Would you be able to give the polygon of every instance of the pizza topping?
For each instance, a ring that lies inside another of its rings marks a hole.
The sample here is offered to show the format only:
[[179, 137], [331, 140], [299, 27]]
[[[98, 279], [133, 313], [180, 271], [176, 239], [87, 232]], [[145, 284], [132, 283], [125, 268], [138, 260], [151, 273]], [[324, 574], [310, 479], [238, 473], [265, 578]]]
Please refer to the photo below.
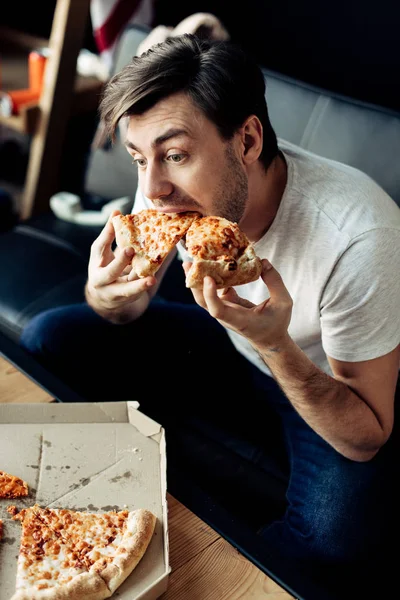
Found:
[[12, 516], [16, 516], [14, 515], [18, 514], [18, 510], [16, 506], [14, 505], [9, 505], [6, 509], [6, 511]]
[[258, 279], [262, 270], [262, 265], [246, 235], [242, 232], [237, 224], [220, 217], [209, 216], [201, 218], [193, 223], [186, 234], [186, 246], [189, 253], [193, 258], [193, 263], [186, 277], [186, 286], [190, 288], [200, 288], [203, 284], [204, 277], [211, 276], [214, 280], [218, 289], [247, 283]]
[[127, 528], [129, 514], [127, 510], [117, 512], [113, 511], [101, 514], [91, 513], [86, 513], [64, 509], [52, 509], [35, 507], [36, 514], [61, 537], [63, 541], [72, 545], [74, 549], [89, 567], [101, 558], [107, 563], [111, 560], [116, 551], [121, 544]]
[[12, 499], [27, 496], [29, 492], [27, 483], [21, 479], [13, 475], [11, 475], [3, 471], [0, 471], [0, 498], [5, 498]]
[[115, 229], [117, 245], [122, 248], [132, 247], [135, 253], [132, 259], [132, 267], [139, 277], [154, 275], [169, 253], [183, 237], [190, 226], [200, 215], [194, 212], [170, 213], [162, 213], [153, 209], [145, 209], [135, 214], [123, 215], [116, 215], [112, 220]]
[[107, 598], [116, 590], [141, 560], [154, 533], [156, 518], [150, 511], [145, 510], [110, 512], [101, 514], [80, 512], [63, 509], [44, 509], [36, 505], [15, 514], [12, 519], [21, 521], [22, 527], [21, 541], [17, 569], [16, 593], [12, 600], [44, 598]]
[[244, 233], [240, 230], [238, 225], [223, 218], [217, 217], [203, 217], [192, 224], [187, 233], [186, 238], [187, 251], [195, 258], [199, 258], [207, 260], [219, 260], [232, 261], [232, 265], [231, 270], [235, 268], [235, 264], [231, 259], [238, 259], [243, 253], [249, 243]]
[[84, 566], [74, 554], [65, 546], [60, 545], [54, 533], [44, 524], [37, 517], [32, 509], [25, 509], [13, 518], [22, 521], [22, 529], [20, 551], [18, 559], [16, 589], [41, 590], [65, 584], [86, 570]]

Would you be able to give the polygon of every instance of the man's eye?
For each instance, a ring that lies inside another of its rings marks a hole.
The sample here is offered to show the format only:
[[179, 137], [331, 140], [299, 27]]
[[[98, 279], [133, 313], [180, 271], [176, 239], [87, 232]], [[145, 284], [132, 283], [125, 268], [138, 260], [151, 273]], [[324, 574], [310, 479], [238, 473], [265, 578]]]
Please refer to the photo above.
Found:
[[184, 156], [183, 154], [171, 154], [166, 158], [172, 162], [177, 163], [181, 162], [183, 160]]
[[146, 164], [146, 160], [142, 158], [136, 158], [138, 159], [133, 159], [132, 164], [136, 164], [139, 167], [144, 167]]

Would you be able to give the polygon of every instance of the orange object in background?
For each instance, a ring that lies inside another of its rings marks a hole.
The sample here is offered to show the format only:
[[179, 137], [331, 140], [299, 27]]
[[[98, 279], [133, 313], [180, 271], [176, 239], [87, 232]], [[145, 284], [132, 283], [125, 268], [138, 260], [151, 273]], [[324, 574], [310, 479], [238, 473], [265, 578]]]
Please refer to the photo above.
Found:
[[6, 117], [12, 115], [19, 114], [19, 110], [22, 105], [28, 104], [32, 102], [38, 101], [40, 97], [40, 92], [35, 90], [27, 89], [17, 90], [6, 92], [2, 92], [0, 95], [0, 113]]
[[47, 54], [45, 49], [39, 49], [30, 52], [28, 60], [29, 86], [32, 91], [37, 91], [40, 95], [41, 93], [44, 79], [44, 75], [47, 58]]
[[46, 63], [49, 52], [47, 48], [33, 50], [29, 53], [28, 62], [29, 89], [22, 89], [0, 92], [0, 114], [6, 117], [19, 114], [21, 106], [38, 101], [40, 98], [43, 86]]

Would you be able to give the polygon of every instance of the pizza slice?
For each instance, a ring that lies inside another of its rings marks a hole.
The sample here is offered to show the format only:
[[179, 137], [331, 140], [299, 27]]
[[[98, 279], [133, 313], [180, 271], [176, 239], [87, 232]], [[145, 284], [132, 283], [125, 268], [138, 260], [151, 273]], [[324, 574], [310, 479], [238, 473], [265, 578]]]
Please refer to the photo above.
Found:
[[21, 541], [17, 564], [16, 591], [10, 600], [70, 600], [74, 599], [101, 600], [110, 597], [111, 593], [103, 579], [95, 572], [89, 572], [77, 553], [60, 541], [59, 537], [37, 516], [32, 507], [21, 511], [12, 518], [16, 520], [20, 520], [22, 525]]
[[194, 212], [170, 213], [162, 213], [153, 209], [145, 209], [135, 214], [123, 215], [117, 215], [111, 219], [115, 230], [117, 246], [121, 248], [133, 248], [135, 253], [132, 259], [132, 268], [140, 278], [155, 275], [169, 253], [184, 236], [191, 225], [200, 215]]
[[57, 509], [41, 508], [35, 504], [34, 510], [37, 517], [41, 520], [66, 544], [70, 546], [91, 573], [97, 573], [105, 582], [111, 593], [115, 591], [135, 568], [145, 553], [153, 535], [156, 522], [156, 518], [154, 514], [145, 509], [114, 511], [99, 514], [76, 511], [65, 509]]
[[7, 473], [3, 471], [0, 471], [0, 498], [15, 499], [13, 498], [25, 497], [28, 495], [29, 491], [27, 483], [21, 479], [13, 475]]
[[186, 249], [194, 260], [186, 277], [186, 288], [202, 288], [204, 276], [210, 276], [215, 280], [217, 289], [244, 284], [258, 279], [262, 270], [262, 264], [247, 236], [242, 232], [237, 224], [221, 217], [207, 216], [193, 222], [187, 232], [186, 237]]

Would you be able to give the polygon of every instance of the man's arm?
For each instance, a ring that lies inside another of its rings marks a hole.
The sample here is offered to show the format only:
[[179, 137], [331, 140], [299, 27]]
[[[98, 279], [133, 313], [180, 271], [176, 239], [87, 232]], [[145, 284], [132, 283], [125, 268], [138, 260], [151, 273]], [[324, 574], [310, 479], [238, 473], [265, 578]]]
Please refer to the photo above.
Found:
[[316, 432], [339, 452], [351, 460], [366, 461], [372, 458], [387, 440], [393, 428], [394, 397], [399, 368], [400, 351], [398, 347], [386, 355], [372, 360], [354, 363], [339, 361], [328, 357], [334, 378], [321, 371], [288, 336], [277, 345], [256, 348], [260, 355], [270, 369], [281, 388], [299, 414]]
[[240, 297], [232, 287], [222, 291], [216, 291], [215, 283], [209, 276], [204, 279], [203, 290], [192, 290], [197, 303], [209, 311], [220, 323], [245, 337], [266, 363], [289, 400], [303, 419], [328, 443], [347, 458], [360, 462], [370, 460], [387, 440], [393, 428], [394, 396], [399, 367], [399, 348], [384, 356], [371, 360], [354, 363], [329, 359], [334, 377], [329, 376], [318, 368], [295, 343], [288, 334], [293, 302], [278, 272], [264, 258], [262, 277], [270, 292], [270, 297], [257, 306]]

